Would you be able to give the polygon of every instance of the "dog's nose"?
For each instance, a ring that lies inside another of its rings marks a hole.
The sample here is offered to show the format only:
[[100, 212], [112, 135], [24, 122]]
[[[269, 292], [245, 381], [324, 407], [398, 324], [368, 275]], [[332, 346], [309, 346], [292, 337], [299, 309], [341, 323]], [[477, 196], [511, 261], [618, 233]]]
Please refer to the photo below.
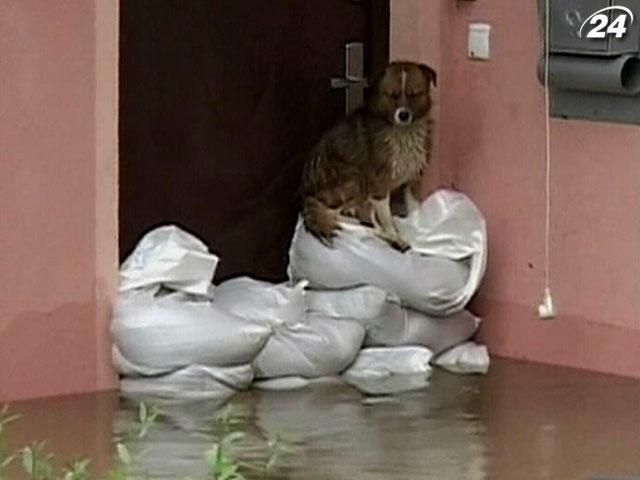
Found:
[[412, 114], [410, 110], [406, 108], [398, 108], [395, 112], [394, 119], [397, 124], [407, 124], [411, 122], [412, 118]]

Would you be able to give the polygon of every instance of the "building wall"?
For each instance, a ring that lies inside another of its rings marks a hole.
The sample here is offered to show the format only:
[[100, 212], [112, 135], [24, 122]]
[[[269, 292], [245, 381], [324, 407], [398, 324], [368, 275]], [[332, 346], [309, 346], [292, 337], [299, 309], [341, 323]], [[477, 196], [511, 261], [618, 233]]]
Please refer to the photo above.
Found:
[[[438, 93], [436, 165], [428, 184], [453, 185], [473, 198], [488, 220], [490, 247], [487, 277], [472, 308], [485, 317], [481, 336], [494, 354], [522, 359], [640, 377], [640, 318], [638, 310], [640, 287], [640, 127], [574, 121], [552, 120], [552, 142], [551, 286], [559, 317], [552, 321], [541, 321], [537, 316], [537, 306], [542, 299], [544, 284], [545, 189], [545, 125], [544, 92], [536, 78], [536, 64], [540, 50], [536, 0], [519, 1], [518, 8], [509, 8], [513, 2], [479, 0], [475, 2], [392, 0], [392, 56], [429, 61], [440, 69], [440, 87]], [[466, 59], [467, 25], [475, 20], [492, 24], [492, 61], [476, 62]]]
[[116, 384], [109, 365], [109, 344], [107, 327], [117, 268], [115, 225], [117, 87], [117, 5], [113, 2], [74, 0], [55, 2], [44, 0], [3, 0], [0, 4], [0, 204], [0, 400], [112, 388]]

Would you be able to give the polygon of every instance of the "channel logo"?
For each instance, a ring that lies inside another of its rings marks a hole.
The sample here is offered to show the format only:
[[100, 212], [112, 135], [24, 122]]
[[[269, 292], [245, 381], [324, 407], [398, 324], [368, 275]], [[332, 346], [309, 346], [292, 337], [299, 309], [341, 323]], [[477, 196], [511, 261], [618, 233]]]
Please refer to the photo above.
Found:
[[[609, 36], [614, 36], [619, 39], [626, 35], [630, 26], [634, 23], [635, 19], [632, 11], [628, 7], [616, 5], [604, 8], [595, 12], [583, 22], [578, 33], [578, 38], [583, 38], [583, 35], [586, 31], [586, 38], [595, 39], [603, 39]], [[620, 13], [616, 16], [607, 14], [610, 10]]]

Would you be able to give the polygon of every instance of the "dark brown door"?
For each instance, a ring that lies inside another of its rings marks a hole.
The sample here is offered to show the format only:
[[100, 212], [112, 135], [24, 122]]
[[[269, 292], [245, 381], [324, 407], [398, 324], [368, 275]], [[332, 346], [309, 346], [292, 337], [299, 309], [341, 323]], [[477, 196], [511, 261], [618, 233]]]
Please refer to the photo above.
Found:
[[299, 208], [297, 192], [304, 157], [325, 129], [345, 113], [345, 91], [331, 89], [330, 78], [344, 76], [344, 45], [352, 40], [364, 42], [367, 74], [384, 66], [388, 55], [388, 0], [128, 0], [121, 2], [120, 135], [120, 245], [122, 258], [127, 255], [144, 232], [157, 225], [175, 223], [201, 237], [221, 258], [217, 279], [244, 274], [277, 281], [285, 277], [287, 251]]

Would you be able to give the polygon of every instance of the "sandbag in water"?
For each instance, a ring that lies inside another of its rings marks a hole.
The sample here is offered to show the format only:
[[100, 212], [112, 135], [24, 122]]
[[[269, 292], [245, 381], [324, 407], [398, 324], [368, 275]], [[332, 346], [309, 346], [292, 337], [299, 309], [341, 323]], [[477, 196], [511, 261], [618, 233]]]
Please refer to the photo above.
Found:
[[215, 303], [233, 314], [254, 322], [264, 323], [273, 327], [273, 334], [254, 362], [256, 378], [293, 377], [313, 378], [338, 374], [348, 367], [356, 356], [363, 342], [365, 333], [364, 327], [356, 322], [338, 320], [306, 313], [304, 294], [305, 281], [293, 287], [267, 283], [244, 277], [227, 281], [215, 289]]
[[151, 292], [141, 291], [122, 296], [115, 306], [111, 332], [120, 354], [131, 364], [145, 368], [140, 374], [169, 372], [194, 364], [219, 367], [251, 363], [262, 349], [273, 332], [269, 324], [252, 322], [231, 314], [209, 301], [190, 301], [181, 296], [172, 295], [158, 296]]

